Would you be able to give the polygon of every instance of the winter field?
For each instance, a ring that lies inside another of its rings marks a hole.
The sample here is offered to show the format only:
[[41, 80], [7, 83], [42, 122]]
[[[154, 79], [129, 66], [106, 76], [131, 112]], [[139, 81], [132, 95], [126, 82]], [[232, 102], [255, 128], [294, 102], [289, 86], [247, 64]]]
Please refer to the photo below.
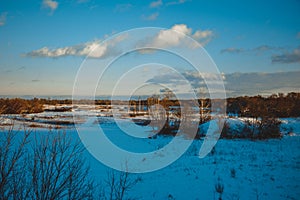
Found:
[[[281, 139], [256, 140], [244, 139], [219, 139], [213, 150], [205, 158], [199, 159], [198, 153], [204, 138], [195, 140], [186, 152], [176, 161], [167, 167], [157, 171], [138, 174], [129, 174], [130, 180], [138, 180], [126, 193], [123, 199], [221, 199], [266, 199], [300, 199], [300, 118], [280, 118], [281, 124], [280, 130], [283, 135]], [[17, 115], [2, 115], [0, 119], [1, 132], [5, 131], [13, 124], [15, 130], [19, 130], [20, 136], [24, 127], [33, 131], [32, 137], [38, 135], [49, 134], [49, 128], [54, 135], [56, 131], [62, 131], [71, 136], [74, 140], [79, 139], [74, 122], [87, 134], [92, 134], [98, 131], [99, 125], [110, 140], [125, 150], [137, 152], [147, 152], [159, 149], [171, 141], [173, 137], [160, 135], [154, 138], [134, 138], [123, 133], [116, 122], [126, 127], [134, 132], [139, 131], [143, 134], [150, 134], [152, 128], [148, 126], [131, 126], [129, 118], [120, 117], [115, 119], [110, 115], [108, 110], [93, 110], [88, 106], [79, 109], [66, 112], [45, 112], [37, 114]], [[86, 149], [83, 155], [91, 169], [90, 174], [99, 184], [99, 188], [107, 193], [109, 189], [106, 183], [110, 169], [94, 158]], [[245, 118], [227, 118], [231, 128], [239, 130], [244, 124]], [[86, 117], [88, 115], [98, 116], [98, 120], [94, 121]], [[200, 129], [208, 129], [208, 123], [200, 125]]]

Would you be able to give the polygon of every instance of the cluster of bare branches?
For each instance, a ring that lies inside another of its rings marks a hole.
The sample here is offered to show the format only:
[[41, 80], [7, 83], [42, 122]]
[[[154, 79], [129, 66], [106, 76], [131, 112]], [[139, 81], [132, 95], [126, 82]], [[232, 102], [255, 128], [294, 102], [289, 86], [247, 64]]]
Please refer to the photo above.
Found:
[[58, 199], [77, 200], [107, 199], [112, 200], [121, 200], [129, 197], [128, 192], [141, 180], [140, 178], [132, 179], [129, 172], [108, 171], [106, 178], [102, 184], [97, 184], [90, 175], [90, 169], [84, 157], [84, 148], [80, 142], [73, 139], [61, 132], [53, 132], [34, 134], [29, 130], [25, 128], [21, 131], [15, 131], [12, 126], [9, 130], [0, 133], [0, 200], [19, 199], [27, 199], [54, 200]]
[[129, 177], [130, 175], [130, 173], [126, 171], [122, 172], [119, 172], [111, 170], [112, 171], [108, 171], [106, 180], [105, 181], [106, 185], [108, 188], [108, 195], [103, 197], [106, 199], [113, 200], [121, 200], [125, 199], [126, 196], [128, 191], [130, 191], [137, 183], [141, 181], [141, 178], [139, 178], [133, 179]]
[[[66, 199], [93, 199], [95, 187], [94, 181], [89, 176], [89, 168], [82, 157], [83, 149], [79, 142], [74, 142], [63, 133], [52, 133], [45, 136], [35, 137], [34, 142], [30, 141], [33, 137], [30, 131], [26, 130], [18, 132], [11, 129], [5, 132], [1, 132], [0, 141], [0, 199]], [[26, 145], [30, 142], [31, 145]]]
[[12, 127], [6, 132], [1, 134], [0, 141], [0, 199], [24, 199], [29, 196], [29, 192], [25, 190], [26, 180], [24, 175], [23, 177], [23, 173], [26, 173], [24, 166], [25, 158], [24, 160], [25, 151], [25, 147], [28, 142], [29, 134], [30, 136], [30, 131], [24, 131], [22, 139], [16, 144], [16, 139], [17, 133], [14, 132]]
[[93, 187], [93, 181], [88, 180], [89, 170], [88, 166], [86, 166], [82, 158], [83, 148], [81, 144], [77, 142], [74, 142], [67, 138], [65, 134], [58, 134], [49, 140], [49, 137], [40, 138], [38, 145], [36, 141], [33, 153], [33, 163], [31, 163], [29, 170], [32, 179], [31, 184], [33, 187], [33, 196], [37, 199], [92, 199], [93, 195], [91, 192]]

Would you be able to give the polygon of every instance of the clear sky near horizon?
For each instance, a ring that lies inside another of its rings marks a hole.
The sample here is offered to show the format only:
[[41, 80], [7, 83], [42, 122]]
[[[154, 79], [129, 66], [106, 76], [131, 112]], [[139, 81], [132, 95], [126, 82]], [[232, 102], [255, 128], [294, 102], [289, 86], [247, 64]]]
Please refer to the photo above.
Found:
[[[169, 0], [137, 1], [122, 1], [70, 0], [66, 1], [58, 0], [30, 0], [26, 1], [6, 0], [0, 0], [0, 95], [70, 95], [77, 70], [87, 54], [87, 50], [104, 39], [116, 33], [135, 28], [146, 27], [160, 27], [172, 30], [176, 25], [201, 43], [212, 58], [221, 72], [226, 73], [266, 72], [267, 73], [295, 71], [300, 71], [300, 1], [295, 0], [279, 1], [225, 1]], [[101, 59], [102, 54], [97, 57]]]

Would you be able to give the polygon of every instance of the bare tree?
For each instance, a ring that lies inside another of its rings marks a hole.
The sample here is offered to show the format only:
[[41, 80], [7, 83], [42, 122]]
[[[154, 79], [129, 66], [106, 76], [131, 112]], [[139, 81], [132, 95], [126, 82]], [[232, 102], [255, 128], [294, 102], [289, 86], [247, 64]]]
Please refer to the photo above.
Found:
[[125, 197], [128, 191], [132, 189], [140, 180], [141, 182], [141, 178], [138, 178], [134, 179], [130, 178], [130, 173], [126, 171], [124, 172], [119, 172], [111, 170], [107, 173], [107, 177], [105, 181], [105, 182], [108, 187], [108, 197], [106, 197], [110, 200], [121, 200], [125, 199]]
[[68, 138], [65, 133], [55, 133], [55, 137], [48, 136], [36, 139], [36, 141], [33, 147], [33, 161], [30, 166], [31, 180], [31, 184], [33, 190], [31, 198], [35, 199], [93, 199], [94, 182], [89, 179], [89, 169], [86, 165], [84, 160], [82, 159], [83, 147], [79, 142], [75, 142]]
[[[94, 181], [89, 177], [89, 168], [82, 156], [84, 148], [81, 144], [68, 137], [63, 133], [48, 132], [46, 136], [42, 133], [39, 133], [39, 137], [36, 136], [34, 141], [30, 130], [25, 129], [21, 131], [14, 131], [12, 126], [10, 129], [0, 133], [0, 200], [17, 199], [37, 199], [41, 200], [52, 199], [66, 199], [70, 200], [75, 199], [94, 199], [96, 194]], [[27, 145], [30, 141], [31, 145]]]
[[[7, 131], [1, 132], [0, 139], [0, 199], [6, 200], [7, 199], [24, 199], [28, 197], [30, 191], [25, 189], [26, 181], [26, 171], [24, 171], [24, 167], [26, 167], [25, 157], [24, 155], [26, 151], [25, 147], [29, 140], [28, 141], [31, 131], [25, 129], [22, 133], [15, 131], [14, 130], [12, 125]], [[18, 141], [17, 137], [21, 134], [23, 135]]]
[[135, 186], [141, 179], [139, 178], [134, 179], [130, 177], [130, 173], [126, 171], [124, 172], [110, 171], [105, 182], [110, 190], [105, 194], [101, 187], [97, 188], [95, 183], [89, 175], [90, 170], [83, 157], [84, 148], [80, 142], [70, 138], [64, 133], [57, 132], [39, 133], [34, 136], [27, 130], [16, 132], [12, 128], [7, 131], [0, 133], [0, 200], [19, 199], [25, 199], [52, 200], [61, 199], [71, 200], [110, 199], [114, 199], [121, 200], [126, 198], [127, 192]]

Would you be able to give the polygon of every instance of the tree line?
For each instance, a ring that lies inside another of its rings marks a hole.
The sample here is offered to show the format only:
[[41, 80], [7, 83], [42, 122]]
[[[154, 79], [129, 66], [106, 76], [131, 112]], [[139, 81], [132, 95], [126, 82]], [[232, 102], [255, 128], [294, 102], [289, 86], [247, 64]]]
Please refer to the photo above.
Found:
[[277, 94], [273, 94], [268, 97], [263, 97], [259, 95], [250, 97], [246, 96], [242, 97], [230, 98], [227, 99], [227, 113], [231, 114], [235, 114], [241, 117], [252, 117], [256, 118], [261, 117], [276, 117], [280, 118], [291, 117], [300, 117], [300, 93], [291, 92], [286, 95], [282, 93]]
[[[240, 117], [276, 117], [280, 118], [289, 117], [300, 117], [300, 93], [291, 92], [285, 95], [284, 93], [275, 94], [265, 97], [259, 95], [255, 96], [246, 96], [230, 98], [227, 98], [226, 112], [230, 115], [236, 115]], [[38, 113], [44, 111], [44, 105], [53, 105], [66, 104], [71, 105], [72, 103], [77, 104], [90, 104], [110, 106], [112, 104], [111, 100], [76, 100], [66, 99], [62, 100], [52, 99], [45, 99], [35, 98], [31, 99], [11, 98], [13, 99], [5, 98], [0, 98], [0, 114], [17, 114]], [[181, 106], [178, 100], [164, 97], [159, 100], [159, 97], [150, 97], [145, 100], [130, 100], [129, 105], [133, 106], [141, 104], [145, 106], [150, 106], [154, 104], [160, 104], [168, 109], [172, 106]], [[211, 100], [207, 98], [208, 99], [198, 99], [199, 107], [204, 106], [209, 110]], [[113, 104], [125, 105], [129, 103], [121, 100], [118, 101], [114, 100]]]

